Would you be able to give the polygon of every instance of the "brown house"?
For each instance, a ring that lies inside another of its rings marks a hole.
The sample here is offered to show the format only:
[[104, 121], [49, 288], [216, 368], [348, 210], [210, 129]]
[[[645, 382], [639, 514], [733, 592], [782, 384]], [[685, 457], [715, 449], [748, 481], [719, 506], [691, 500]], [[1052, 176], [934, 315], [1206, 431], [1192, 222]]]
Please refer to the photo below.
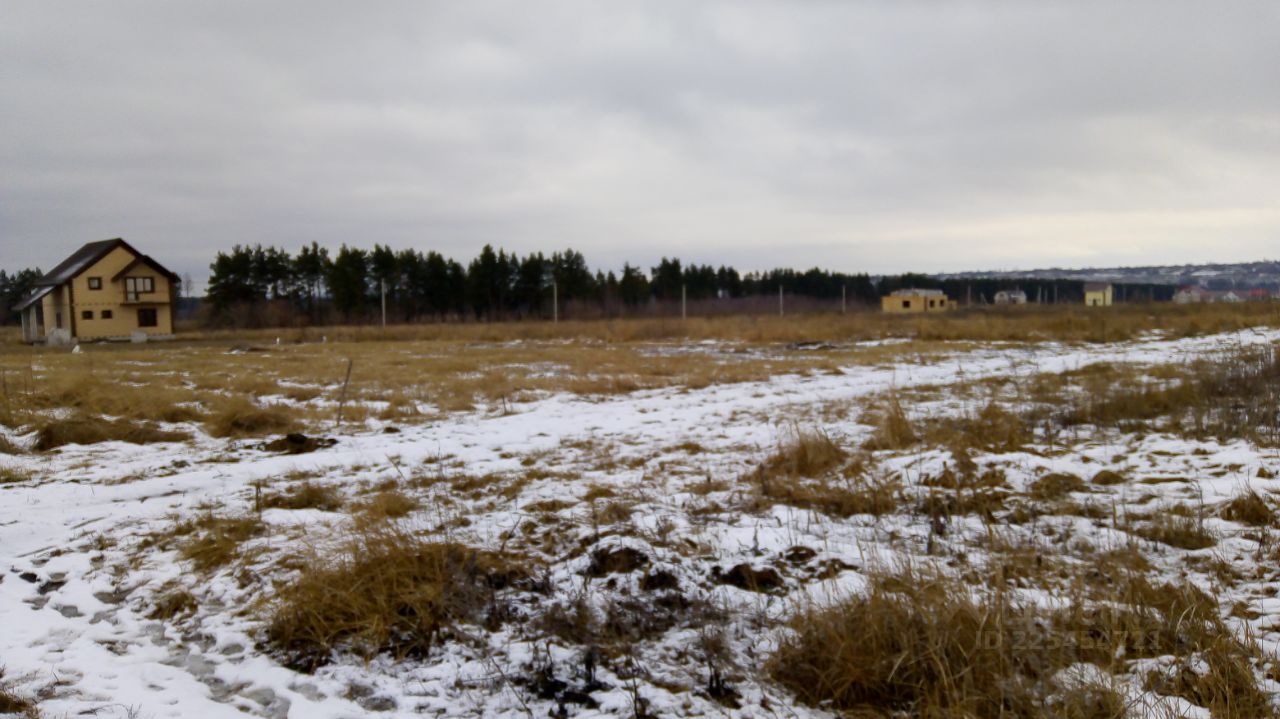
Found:
[[58, 344], [81, 340], [105, 339], [142, 341], [152, 338], [167, 338], [173, 335], [173, 311], [179, 279], [176, 275], [119, 238], [86, 244], [36, 282], [36, 290], [13, 309], [21, 314], [24, 342]]

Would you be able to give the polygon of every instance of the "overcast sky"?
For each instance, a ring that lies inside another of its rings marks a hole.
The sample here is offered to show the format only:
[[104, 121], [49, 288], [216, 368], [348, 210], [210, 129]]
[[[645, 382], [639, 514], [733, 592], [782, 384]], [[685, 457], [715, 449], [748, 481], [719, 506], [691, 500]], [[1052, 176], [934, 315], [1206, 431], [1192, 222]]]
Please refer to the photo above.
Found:
[[258, 242], [294, 249], [309, 241], [433, 249], [466, 261], [486, 242], [520, 252], [576, 247], [594, 267], [649, 266], [663, 255], [750, 269], [786, 266], [889, 272], [1254, 260], [1280, 257], [1280, 2], [1127, 1], [851, 2], [654, 1], [259, 2], [5, 0], [0, 17], [0, 267], [51, 266], [84, 242], [121, 235], [174, 269], [203, 279], [215, 249]]

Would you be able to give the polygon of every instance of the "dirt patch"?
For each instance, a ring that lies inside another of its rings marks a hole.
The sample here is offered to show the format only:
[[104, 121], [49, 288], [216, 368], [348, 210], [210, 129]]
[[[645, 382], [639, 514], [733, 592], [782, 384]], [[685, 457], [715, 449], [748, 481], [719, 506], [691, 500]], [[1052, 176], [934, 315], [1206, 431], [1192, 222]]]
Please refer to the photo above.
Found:
[[300, 433], [288, 433], [278, 438], [258, 445], [260, 450], [293, 455], [313, 452], [319, 449], [331, 447], [337, 444], [337, 440], [332, 438], [310, 436]]
[[776, 591], [784, 587], [784, 581], [781, 575], [773, 568], [756, 569], [744, 563], [735, 566], [726, 572], [722, 572], [719, 567], [714, 567], [712, 571], [712, 579], [718, 583], [737, 587], [748, 591], [769, 593]]
[[641, 551], [630, 547], [618, 547], [613, 549], [604, 548], [595, 550], [591, 557], [591, 562], [585, 571], [586, 575], [592, 577], [602, 577], [609, 574], [633, 572], [649, 564], [649, 557]]

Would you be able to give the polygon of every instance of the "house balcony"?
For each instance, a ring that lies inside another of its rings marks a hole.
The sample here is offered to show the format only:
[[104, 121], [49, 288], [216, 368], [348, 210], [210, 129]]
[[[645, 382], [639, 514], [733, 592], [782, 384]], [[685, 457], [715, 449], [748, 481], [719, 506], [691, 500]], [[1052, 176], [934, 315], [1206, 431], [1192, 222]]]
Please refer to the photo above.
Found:
[[126, 292], [123, 304], [129, 305], [167, 303], [167, 298], [160, 294], [155, 292], [143, 293]]

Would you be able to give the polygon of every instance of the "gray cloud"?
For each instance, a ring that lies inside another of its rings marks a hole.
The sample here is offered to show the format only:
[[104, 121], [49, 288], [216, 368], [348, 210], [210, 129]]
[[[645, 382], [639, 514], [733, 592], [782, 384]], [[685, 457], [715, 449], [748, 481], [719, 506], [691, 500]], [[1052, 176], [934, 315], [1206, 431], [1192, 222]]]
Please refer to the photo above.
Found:
[[596, 265], [654, 262], [662, 253], [749, 268], [821, 265], [844, 270], [896, 271], [1247, 259], [1273, 256], [1280, 229], [1280, 141], [1280, 6], [1273, 2], [893, 2], [502, 2], [82, 3], [18, 0], [6, 4], [0, 35], [0, 266], [50, 265], [84, 241], [123, 234], [181, 270], [201, 277], [214, 249], [241, 242], [298, 246], [307, 241], [428, 248], [467, 259], [486, 241], [520, 251], [576, 246]]

